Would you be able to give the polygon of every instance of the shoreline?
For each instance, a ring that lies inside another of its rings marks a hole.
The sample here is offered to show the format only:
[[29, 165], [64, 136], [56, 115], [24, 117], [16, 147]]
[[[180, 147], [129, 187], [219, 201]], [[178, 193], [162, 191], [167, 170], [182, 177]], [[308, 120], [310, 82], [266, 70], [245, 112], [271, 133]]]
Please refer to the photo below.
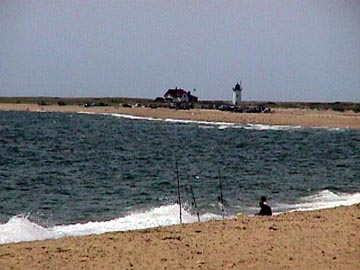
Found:
[[[76, 236], [29, 242], [12, 243], [0, 245], [0, 269], [118, 269], [230, 269], [341, 269], [348, 270], [359, 269], [360, 261], [360, 203], [354, 205], [308, 211], [291, 211], [267, 217], [240, 215], [236, 218], [174, 225], [137, 230], [112, 232], [82, 236]], [[278, 109], [270, 114], [246, 114], [207, 110], [198, 110], [178, 111], [167, 109], [104, 107], [59, 106], [55, 105], [41, 106], [34, 104], [0, 104], [0, 110], [13, 111], [52, 112], [108, 114], [120, 114], [145, 118], [150, 117], [156, 119], [174, 119], [241, 124], [253, 124], [277, 126], [289, 126], [347, 128], [360, 129], [360, 116], [350, 112], [342, 112], [290, 109]], [[13, 227], [14, 232], [21, 234], [21, 228]]]
[[27, 242], [0, 245], [0, 264], [3, 269], [119, 269], [275, 269], [357, 269], [360, 264], [360, 204], [347, 206], [304, 212], [290, 212], [269, 217], [251, 216], [242, 216], [236, 219], [221, 220], [154, 228], [135, 231], [117, 232], [78, 237], [72, 237], [41, 241]]
[[5, 111], [19, 111], [42, 112], [69, 112], [106, 113], [110, 114], [113, 113], [141, 117], [149, 117], [157, 119], [166, 119], [199, 121], [228, 123], [241, 124], [255, 124], [275, 126], [291, 126], [312, 127], [341, 128], [360, 129], [360, 114], [351, 111], [343, 112], [337, 112], [328, 110], [324, 111], [305, 109], [273, 109], [271, 113], [238, 113], [204, 109], [180, 110], [175, 110], [164, 108], [150, 109], [152, 108], [137, 107], [129, 108], [108, 106], [102, 107], [86, 107], [74, 105], [58, 106], [60, 105], [49, 105], [43, 106], [35, 104], [22, 104], [0, 103], [0, 110]]

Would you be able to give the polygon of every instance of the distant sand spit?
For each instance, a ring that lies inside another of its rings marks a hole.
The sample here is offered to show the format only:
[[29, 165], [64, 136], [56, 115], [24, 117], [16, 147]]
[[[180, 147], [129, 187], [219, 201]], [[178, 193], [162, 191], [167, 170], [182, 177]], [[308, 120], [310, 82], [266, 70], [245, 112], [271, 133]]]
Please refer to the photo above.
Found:
[[199, 121], [236, 123], [241, 124], [252, 124], [275, 125], [314, 127], [345, 128], [360, 129], [360, 113], [348, 112], [325, 111], [304, 109], [276, 109], [267, 114], [259, 113], [236, 113], [213, 110], [198, 109], [188, 110], [175, 110], [160, 108], [156, 109], [142, 108], [104, 107], [60, 106], [56, 105], [40, 106], [36, 104], [0, 104], [0, 110], [23, 111], [61, 112], [79, 112], [102, 113], [113, 113], [130, 115], [144, 117], [149, 117], [163, 119], [175, 119]]
[[359, 269], [360, 263], [360, 204], [347, 207], [341, 207], [308, 212], [298, 212], [286, 213], [271, 217], [249, 216], [242, 216], [237, 219], [188, 224], [134, 231], [111, 233], [81, 237], [62, 238], [57, 240], [52, 240], [0, 245], [0, 263], [1, 269], [140, 269], [217, 269], [311, 269], [324, 270], [331, 269], [352, 270]]

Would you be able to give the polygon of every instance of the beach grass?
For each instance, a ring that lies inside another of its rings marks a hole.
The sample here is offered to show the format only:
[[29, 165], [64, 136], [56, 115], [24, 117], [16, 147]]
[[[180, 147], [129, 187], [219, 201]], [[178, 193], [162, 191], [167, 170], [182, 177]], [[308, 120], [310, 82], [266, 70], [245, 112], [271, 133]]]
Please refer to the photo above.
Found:
[[[154, 99], [144, 98], [113, 97], [0, 97], [0, 103], [15, 104], [37, 104], [41, 103], [51, 105], [56, 105], [60, 102], [65, 105], [81, 105], [87, 103], [101, 103], [110, 106], [120, 106], [123, 104], [128, 104], [132, 105], [139, 104], [143, 106], [148, 106], [156, 103]], [[299, 109], [322, 110], [331, 110], [341, 112], [347, 111], [360, 112], [360, 103], [350, 102], [283, 102], [261, 101], [243, 101], [241, 106], [247, 107], [262, 106], [274, 109], [278, 108], [287, 109]], [[204, 100], [194, 104], [195, 108], [198, 108], [205, 105], [212, 105], [231, 104], [231, 102], [227, 100]]]

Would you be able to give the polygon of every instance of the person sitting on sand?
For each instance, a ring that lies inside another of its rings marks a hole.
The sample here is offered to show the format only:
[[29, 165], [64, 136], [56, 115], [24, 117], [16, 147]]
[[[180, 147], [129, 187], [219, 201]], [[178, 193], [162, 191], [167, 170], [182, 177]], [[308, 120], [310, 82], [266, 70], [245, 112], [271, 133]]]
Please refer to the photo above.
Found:
[[258, 215], [262, 215], [262, 216], [266, 215], [267, 216], [271, 216], [272, 214], [272, 210], [270, 206], [269, 205], [268, 206], [266, 201], [267, 201], [265, 196], [262, 196], [260, 201], [259, 204], [261, 208], [260, 213], [259, 211]]

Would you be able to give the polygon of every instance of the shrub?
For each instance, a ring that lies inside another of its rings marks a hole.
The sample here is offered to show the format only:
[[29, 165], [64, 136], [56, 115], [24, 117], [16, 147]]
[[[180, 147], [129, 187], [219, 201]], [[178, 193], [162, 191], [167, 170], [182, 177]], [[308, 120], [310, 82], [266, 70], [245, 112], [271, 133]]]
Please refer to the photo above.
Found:
[[355, 113], [359, 113], [360, 111], [360, 104], [357, 104], [353, 109], [353, 110]]

